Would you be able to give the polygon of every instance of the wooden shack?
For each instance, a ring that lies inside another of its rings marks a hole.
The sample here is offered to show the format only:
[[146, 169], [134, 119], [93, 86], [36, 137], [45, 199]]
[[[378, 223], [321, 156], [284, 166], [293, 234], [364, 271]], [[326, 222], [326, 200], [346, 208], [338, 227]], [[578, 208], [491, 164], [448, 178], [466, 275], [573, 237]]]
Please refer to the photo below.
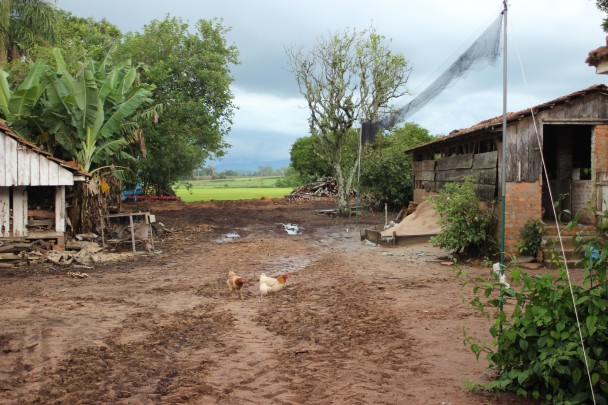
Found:
[[[504, 138], [502, 131], [502, 116], [483, 121], [469, 128], [459, 130], [407, 151], [413, 155], [414, 187], [414, 201], [418, 203], [430, 194], [439, 191], [447, 182], [459, 182], [468, 176], [477, 184], [480, 197], [487, 200], [496, 199], [501, 195], [502, 141], [506, 141], [505, 243], [507, 251], [515, 252], [520, 230], [528, 219], [550, 219], [553, 215], [551, 193], [554, 201], [559, 199], [559, 212], [579, 213], [582, 223], [594, 225], [598, 216], [608, 209], [608, 86], [596, 85], [533, 107], [507, 115], [507, 132]], [[543, 174], [543, 160], [547, 171], [548, 183]]]
[[12, 131], [5, 124], [0, 124], [0, 240], [14, 240], [51, 239], [59, 246], [65, 245], [66, 220], [66, 187], [72, 186], [79, 181], [85, 181], [88, 175], [65, 161], [55, 158], [49, 153], [30, 143]]

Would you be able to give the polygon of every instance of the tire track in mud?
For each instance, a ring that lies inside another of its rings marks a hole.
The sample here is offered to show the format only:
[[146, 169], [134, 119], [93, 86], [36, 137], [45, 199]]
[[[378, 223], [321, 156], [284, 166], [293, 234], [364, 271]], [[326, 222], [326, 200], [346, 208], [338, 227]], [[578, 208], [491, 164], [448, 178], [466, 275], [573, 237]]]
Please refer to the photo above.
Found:
[[[141, 312], [129, 317], [124, 326], [116, 330], [99, 346], [73, 350], [48, 376], [48, 380], [38, 392], [34, 402], [58, 404], [87, 403], [106, 403], [128, 399], [132, 402], [146, 403], [153, 402], [178, 403], [197, 398], [213, 398], [215, 402], [226, 395], [204, 382], [207, 371], [215, 363], [203, 354], [215, 346], [223, 346], [219, 338], [234, 323], [231, 314], [226, 311], [218, 310], [214, 305], [206, 304], [181, 312], [160, 315], [147, 312]], [[130, 340], [126, 343], [120, 342], [123, 329], [129, 329]], [[132, 336], [141, 336], [138, 340]]]
[[272, 307], [260, 309], [256, 321], [286, 341], [281, 353], [282, 361], [280, 365], [283, 374], [289, 381], [290, 390], [297, 395], [297, 403], [329, 403], [337, 401], [347, 403], [396, 403], [403, 399], [403, 393], [397, 388], [399, 380], [424, 371], [424, 366], [417, 362], [413, 353], [415, 342], [401, 327], [398, 314], [392, 310], [387, 298], [379, 295], [373, 281], [357, 276], [343, 256], [332, 253], [299, 273], [297, 284], [272, 297]]
[[224, 392], [230, 397], [228, 403], [257, 403], [270, 401], [277, 404], [291, 404], [296, 403], [295, 398], [281, 371], [282, 354], [285, 343], [283, 338], [272, 333], [254, 320], [258, 313], [259, 305], [266, 305], [253, 297], [246, 300], [235, 299], [227, 303], [224, 308], [234, 314], [234, 321], [233, 328], [221, 338], [225, 345], [217, 353], [218, 357], [215, 368], [208, 375], [206, 381], [213, 385], [224, 386]]

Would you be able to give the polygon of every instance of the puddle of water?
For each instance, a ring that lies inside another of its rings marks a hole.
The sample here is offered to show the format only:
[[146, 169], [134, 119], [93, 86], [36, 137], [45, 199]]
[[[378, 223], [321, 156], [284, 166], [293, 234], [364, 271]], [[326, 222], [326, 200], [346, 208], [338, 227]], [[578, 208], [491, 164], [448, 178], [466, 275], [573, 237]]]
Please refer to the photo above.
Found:
[[214, 241], [217, 243], [222, 243], [231, 242], [238, 238], [240, 238], [240, 235], [239, 234], [235, 232], [230, 232], [232, 233], [228, 233], [221, 236], [217, 239]]
[[277, 225], [282, 225], [288, 235], [295, 235], [303, 233], [301, 231], [301, 230], [300, 226], [296, 224], [289, 224], [281, 223]]

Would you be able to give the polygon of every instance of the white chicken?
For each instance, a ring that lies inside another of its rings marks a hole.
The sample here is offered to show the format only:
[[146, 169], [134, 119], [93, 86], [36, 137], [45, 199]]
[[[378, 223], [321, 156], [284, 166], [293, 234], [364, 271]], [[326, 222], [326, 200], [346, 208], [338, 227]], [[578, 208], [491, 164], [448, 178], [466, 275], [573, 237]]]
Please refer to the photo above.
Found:
[[290, 274], [286, 273], [276, 278], [268, 277], [263, 272], [260, 276], [260, 298], [264, 296], [270, 292], [276, 292], [282, 290], [289, 275]]

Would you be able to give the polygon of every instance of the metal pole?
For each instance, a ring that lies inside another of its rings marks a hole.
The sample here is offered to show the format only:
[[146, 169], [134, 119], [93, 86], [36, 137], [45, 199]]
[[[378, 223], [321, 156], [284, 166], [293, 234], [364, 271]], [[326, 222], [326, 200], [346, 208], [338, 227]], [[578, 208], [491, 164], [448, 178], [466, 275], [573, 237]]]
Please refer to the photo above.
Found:
[[506, 182], [506, 147], [507, 125], [507, 2], [504, 0], [503, 21], [503, 92], [503, 106], [502, 129], [502, 156], [501, 179], [502, 220], [501, 233], [501, 269], [504, 265], [505, 241], [505, 222]]
[[362, 138], [363, 128], [363, 123], [361, 123], [359, 143], [358, 158], [358, 166], [357, 183], [357, 187], [356, 210], [356, 220], [355, 229], [358, 229], [358, 216], [360, 201], [360, 189], [361, 189], [360, 185], [361, 163]]

